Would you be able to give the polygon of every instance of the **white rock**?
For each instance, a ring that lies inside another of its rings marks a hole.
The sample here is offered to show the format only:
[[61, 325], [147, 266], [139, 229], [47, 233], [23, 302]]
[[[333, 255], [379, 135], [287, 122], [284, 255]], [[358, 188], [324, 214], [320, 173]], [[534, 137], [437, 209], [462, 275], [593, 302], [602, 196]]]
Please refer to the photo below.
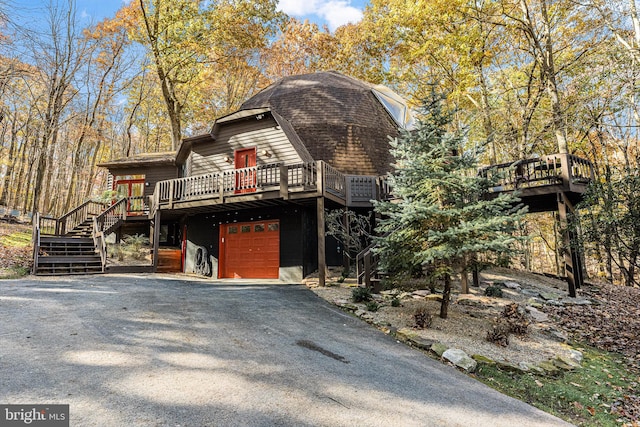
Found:
[[546, 322], [550, 319], [549, 318], [547, 314], [533, 307], [527, 305], [527, 309], [532, 319], [537, 322]]
[[575, 350], [571, 349], [570, 351], [569, 349], [569, 357], [578, 364], [581, 364], [583, 359], [583, 353], [577, 350]]
[[467, 355], [463, 350], [457, 349], [447, 349], [442, 355], [443, 358], [449, 361], [458, 367], [468, 372], [474, 372], [477, 366], [477, 362]]
[[521, 285], [519, 283], [511, 281], [506, 281], [508, 282], [504, 282], [505, 287], [509, 288], [510, 289], [514, 289], [518, 290], [521, 289]]

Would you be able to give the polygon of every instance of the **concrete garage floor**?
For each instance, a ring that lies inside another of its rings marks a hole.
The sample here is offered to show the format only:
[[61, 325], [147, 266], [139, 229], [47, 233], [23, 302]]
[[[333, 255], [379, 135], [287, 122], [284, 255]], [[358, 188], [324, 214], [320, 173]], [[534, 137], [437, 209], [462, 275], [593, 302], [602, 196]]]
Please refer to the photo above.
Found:
[[559, 426], [565, 423], [526, 404], [503, 395], [411, 349], [353, 317], [335, 309], [302, 286], [205, 281], [174, 276], [150, 275], [72, 276], [60, 279], [36, 278], [0, 282], [0, 403], [70, 403], [71, 426], [393, 426]]

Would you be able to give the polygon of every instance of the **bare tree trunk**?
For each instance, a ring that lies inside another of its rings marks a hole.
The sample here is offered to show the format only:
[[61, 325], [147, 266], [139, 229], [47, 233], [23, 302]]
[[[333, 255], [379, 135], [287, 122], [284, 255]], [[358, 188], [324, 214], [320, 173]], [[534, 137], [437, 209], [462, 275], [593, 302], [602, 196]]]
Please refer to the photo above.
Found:
[[450, 298], [451, 288], [451, 278], [449, 274], [445, 272], [444, 279], [444, 286], [442, 299], [439, 317], [443, 319], [446, 319], [448, 315], [448, 307]]

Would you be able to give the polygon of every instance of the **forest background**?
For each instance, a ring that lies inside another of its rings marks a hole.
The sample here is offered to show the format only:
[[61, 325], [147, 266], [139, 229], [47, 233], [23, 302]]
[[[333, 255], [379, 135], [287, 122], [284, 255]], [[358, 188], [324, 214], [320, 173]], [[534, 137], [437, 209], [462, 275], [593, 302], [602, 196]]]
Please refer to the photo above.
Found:
[[[102, 161], [143, 153], [175, 150], [183, 137], [208, 131], [215, 118], [236, 110], [244, 100], [281, 77], [323, 70], [335, 70], [374, 84], [385, 84], [417, 107], [433, 88], [446, 95], [446, 106], [455, 112], [452, 130], [464, 130], [466, 149], [483, 148], [483, 164], [502, 163], [564, 151], [592, 160], [597, 178], [579, 215], [589, 275], [628, 285], [637, 285], [640, 250], [640, 154], [638, 150], [640, 53], [640, 19], [635, 0], [370, 0], [357, 21], [332, 28], [286, 15], [275, 0], [130, 0], [113, 16], [94, 24], [84, 25], [74, 1], [52, 2], [46, 9], [46, 25], [36, 27], [15, 18], [15, 8], [5, 0], [0, 0], [0, 207], [58, 216], [106, 189], [106, 171], [95, 166]], [[561, 274], [559, 230], [553, 214], [530, 214], [520, 225], [519, 234], [531, 236], [523, 245], [516, 267]]]

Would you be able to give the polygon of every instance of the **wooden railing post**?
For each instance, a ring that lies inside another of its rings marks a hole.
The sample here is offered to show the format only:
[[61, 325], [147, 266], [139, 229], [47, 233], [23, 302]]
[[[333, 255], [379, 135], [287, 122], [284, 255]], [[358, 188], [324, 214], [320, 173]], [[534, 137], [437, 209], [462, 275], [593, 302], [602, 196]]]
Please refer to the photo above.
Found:
[[279, 165], [279, 179], [280, 183], [279, 185], [280, 195], [284, 200], [288, 200], [289, 196], [288, 185], [288, 168], [284, 165]]
[[169, 198], [168, 202], [169, 206], [169, 209], [172, 209], [173, 207], [174, 194], [175, 182], [174, 180], [171, 180], [169, 184]]
[[321, 161], [317, 161], [316, 166], [317, 164], [316, 171], [317, 175], [316, 178], [316, 188], [319, 196], [324, 196], [325, 173], [325, 164], [324, 162], [320, 160]]

